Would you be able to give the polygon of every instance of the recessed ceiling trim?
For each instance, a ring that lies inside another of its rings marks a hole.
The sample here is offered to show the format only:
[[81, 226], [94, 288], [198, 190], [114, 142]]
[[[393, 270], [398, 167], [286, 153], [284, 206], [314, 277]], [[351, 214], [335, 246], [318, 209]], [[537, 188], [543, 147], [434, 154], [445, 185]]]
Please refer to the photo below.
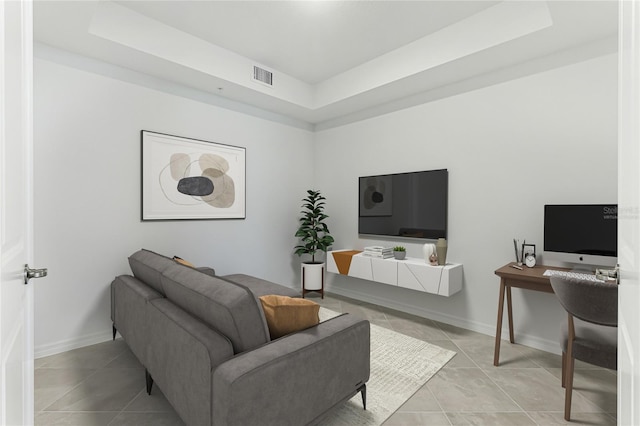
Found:
[[246, 69], [255, 66], [254, 61], [119, 5], [109, 1], [99, 1], [88, 31], [94, 35], [157, 57], [262, 93], [310, 110], [317, 110], [360, 94], [496, 46], [551, 26], [552, 21], [546, 2], [504, 2], [484, 10], [398, 49], [315, 85], [308, 84], [282, 73], [278, 73], [278, 86], [249, 84], [257, 82], [255, 78], [246, 81]]
[[156, 91], [162, 92], [233, 111], [308, 131], [313, 131], [314, 125], [307, 120], [294, 118], [292, 113], [282, 114], [268, 109], [255, 106], [248, 103], [230, 99], [169, 80], [143, 73], [82, 55], [60, 49], [34, 41], [34, 58], [41, 60], [121, 81]]
[[110, 41], [157, 57], [230, 82], [242, 86], [259, 91], [287, 102], [309, 108], [313, 107], [312, 89], [309, 85], [283, 73], [278, 73], [278, 88], [254, 85], [251, 79], [247, 79], [247, 69], [251, 69], [256, 62], [140, 14], [132, 10], [109, 1], [99, 1], [89, 27], [89, 33]]
[[552, 26], [553, 22], [546, 2], [521, 2], [517, 1], [500, 3], [402, 47], [322, 82], [317, 86], [315, 108], [320, 108], [404, 78], [460, 59]]
[[[481, 74], [496, 73], [507, 79], [500, 71], [556, 52], [571, 52], [584, 46], [594, 55], [602, 54], [587, 45], [617, 35], [617, 3], [613, 1], [550, 1], [545, 4], [538, 1], [509, 1], [492, 9], [494, 20], [488, 20], [489, 13], [471, 15], [479, 10], [488, 11], [496, 2], [481, 1], [485, 6], [458, 13], [456, 19], [446, 19], [452, 4], [467, 4], [467, 0], [454, 0], [441, 7], [427, 8], [434, 13], [424, 17], [431, 36], [414, 43], [398, 43], [396, 32], [406, 13], [420, 9], [409, 7], [397, 15], [400, 21], [379, 14], [367, 15], [371, 2], [350, 2], [362, 15], [365, 30], [375, 23], [377, 34], [384, 34], [396, 49], [377, 62], [371, 61], [351, 74], [345, 73], [332, 82], [347, 83], [346, 89], [336, 86], [329, 89], [291, 78], [276, 66], [279, 51], [284, 48], [277, 43], [266, 43], [261, 50], [231, 49], [216, 42], [222, 37], [234, 37], [234, 46], [253, 45], [257, 34], [272, 42], [280, 39], [269, 32], [271, 28], [287, 28], [288, 35], [300, 41], [285, 49], [289, 55], [303, 61], [311, 55], [320, 56], [324, 62], [340, 61], [342, 55], [323, 48], [334, 45], [323, 37], [324, 27], [300, 24], [295, 8], [280, 5], [297, 2], [264, 2], [274, 6], [274, 16], [266, 15], [259, 21], [250, 21], [256, 10], [252, 2], [185, 2], [178, 0], [145, 2], [148, 6], [137, 8], [138, 2], [126, 0], [118, 1], [90, 0], [76, 2], [66, 1], [39, 1], [34, 4], [34, 39], [48, 45], [140, 73], [124, 80], [134, 82], [145, 73], [156, 83], [150, 85], [159, 90], [170, 81], [191, 89], [202, 91], [204, 97], [214, 94], [227, 100], [282, 114], [307, 123], [335, 123], [359, 119], [358, 110], [372, 114], [399, 107], [403, 98], [431, 100], [429, 95], [413, 97], [418, 93], [451, 93], [440, 89]], [[206, 29], [213, 21], [200, 18], [208, 14], [231, 21], [242, 30], [207, 37]], [[273, 70], [273, 89], [252, 80], [253, 65], [267, 65], [266, 70]], [[337, 22], [334, 16], [326, 16], [346, 43], [350, 40], [348, 22]], [[453, 29], [485, 16], [484, 26], [462, 28], [465, 34], [454, 34]], [[433, 40], [439, 34], [441, 38], [448, 30], [460, 43], [469, 42], [471, 47], [453, 45], [451, 40]], [[246, 3], [234, 15], [226, 16], [227, 4]], [[383, 83], [369, 89], [359, 80], [369, 79], [368, 74]], [[323, 105], [320, 101], [333, 93], [339, 100]], [[487, 28], [495, 46], [485, 48], [488, 35], [482, 32]], [[446, 23], [433, 25], [444, 13]], [[499, 27], [498, 33], [506, 37], [501, 41], [494, 32]], [[392, 73], [402, 71], [406, 77], [400, 78]], [[259, 52], [247, 56], [241, 52]], [[248, 21], [256, 25], [245, 28]], [[411, 74], [410, 66], [419, 71]], [[434, 57], [444, 63], [433, 63]], [[406, 59], [407, 67], [399, 62]]]

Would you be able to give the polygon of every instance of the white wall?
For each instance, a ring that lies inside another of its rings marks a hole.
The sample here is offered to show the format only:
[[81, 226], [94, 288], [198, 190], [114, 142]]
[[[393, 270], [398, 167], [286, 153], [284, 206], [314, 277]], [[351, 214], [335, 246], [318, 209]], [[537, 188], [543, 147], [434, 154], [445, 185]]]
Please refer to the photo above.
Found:
[[[68, 67], [36, 58], [34, 83], [35, 113], [34, 133], [35, 153], [35, 261], [49, 268], [49, 276], [36, 284], [35, 351], [40, 356], [104, 340], [111, 336], [109, 285], [115, 276], [129, 272], [126, 256], [143, 247], [168, 255], [178, 255], [199, 265], [211, 265], [221, 274], [244, 272], [294, 287], [299, 281], [299, 262], [293, 251], [300, 200], [313, 182], [313, 133]], [[142, 129], [247, 147], [246, 220], [140, 222], [140, 133]]]
[[[512, 237], [526, 238], [541, 250], [543, 203], [617, 202], [616, 54], [588, 61], [313, 134], [307, 131], [36, 58], [35, 63], [35, 262], [49, 268], [50, 276], [36, 285], [36, 357], [110, 338], [108, 285], [116, 274], [129, 273], [126, 257], [142, 246], [169, 255], [179, 255], [200, 265], [212, 265], [222, 274], [244, 272], [297, 288], [299, 261], [292, 253], [300, 201], [309, 187], [320, 188], [328, 199], [329, 224], [336, 241], [334, 248], [360, 248], [380, 241], [357, 237], [357, 177], [363, 175], [443, 168], [449, 169], [449, 261], [464, 263], [464, 290], [448, 299], [355, 279], [329, 275], [329, 290], [487, 333], [494, 334], [499, 280], [492, 272], [513, 258]], [[140, 222], [140, 133], [144, 129], [247, 147], [247, 220], [238, 221]], [[517, 341], [557, 352], [557, 331], [564, 314], [552, 295], [513, 290]], [[421, 244], [403, 241], [409, 256], [421, 256]]]
[[[617, 197], [617, 55], [606, 56], [493, 86], [389, 114], [317, 133], [315, 146], [316, 168], [316, 186], [324, 192], [328, 200], [329, 226], [336, 240], [335, 248], [361, 248], [379, 242], [389, 245], [399, 241], [408, 248], [408, 256], [421, 257], [421, 245], [409, 241], [360, 239], [357, 232], [357, 177], [366, 175], [446, 168], [449, 172], [448, 261], [464, 263], [464, 283], [462, 292], [449, 298], [415, 292], [357, 279], [329, 274], [329, 290], [494, 335], [499, 283], [493, 271], [514, 258], [512, 238], [518, 237], [536, 245], [538, 254], [542, 251], [543, 205], [547, 203], [616, 203]], [[566, 317], [553, 295], [514, 289], [513, 297], [516, 340], [548, 351], [558, 351], [558, 326]]]

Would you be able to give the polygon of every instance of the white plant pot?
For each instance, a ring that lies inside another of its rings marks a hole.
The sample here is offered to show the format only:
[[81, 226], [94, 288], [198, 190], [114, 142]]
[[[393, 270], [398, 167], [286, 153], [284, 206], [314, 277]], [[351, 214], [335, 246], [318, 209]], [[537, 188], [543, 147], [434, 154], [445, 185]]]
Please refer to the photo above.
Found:
[[302, 286], [303, 290], [323, 290], [324, 275], [324, 271], [325, 263], [301, 263], [301, 272]]

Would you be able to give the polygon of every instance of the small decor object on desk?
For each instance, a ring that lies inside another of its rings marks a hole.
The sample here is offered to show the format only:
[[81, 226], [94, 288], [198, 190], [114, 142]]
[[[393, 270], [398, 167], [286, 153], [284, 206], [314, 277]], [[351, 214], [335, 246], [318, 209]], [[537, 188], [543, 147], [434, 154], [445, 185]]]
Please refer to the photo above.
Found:
[[534, 253], [528, 253], [525, 257], [525, 265], [530, 268], [533, 268], [536, 264], [536, 257]]
[[619, 265], [618, 263], [614, 269], [604, 269], [596, 268], [596, 278], [602, 281], [609, 282], [613, 282], [619, 285]]
[[396, 246], [395, 248], [394, 246], [393, 252], [395, 259], [400, 260], [406, 259], [405, 258], [406, 254], [406, 250], [405, 247], [401, 246]]
[[523, 243], [522, 248], [522, 255], [524, 258], [524, 263], [527, 267], [532, 268], [536, 265], [536, 255], [535, 244], [529, 244]]
[[322, 299], [324, 295], [324, 262], [316, 261], [315, 257], [316, 251], [322, 251], [326, 253], [334, 241], [327, 226], [323, 221], [329, 217], [324, 213], [325, 199], [318, 190], [307, 190], [308, 195], [303, 201], [301, 213], [302, 215], [299, 219], [300, 225], [294, 236], [301, 238], [302, 243], [294, 247], [296, 255], [301, 256], [306, 253], [311, 255], [311, 262], [303, 262], [301, 269], [302, 293], [303, 299], [306, 291], [316, 291], [321, 293]]
[[446, 263], [447, 247], [447, 242], [445, 238], [440, 238], [437, 240], [436, 247], [437, 261], [438, 265], [445, 265]]
[[513, 240], [515, 255], [515, 260], [517, 265], [520, 266], [523, 264], [523, 255], [522, 250], [524, 243], [521, 244], [519, 239], [513, 239]]

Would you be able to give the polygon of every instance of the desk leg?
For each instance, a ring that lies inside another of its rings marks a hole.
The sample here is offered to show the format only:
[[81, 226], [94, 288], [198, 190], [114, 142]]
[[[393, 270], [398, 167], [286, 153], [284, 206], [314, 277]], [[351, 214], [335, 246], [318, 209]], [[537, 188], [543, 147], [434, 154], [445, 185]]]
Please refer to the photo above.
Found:
[[495, 340], [494, 359], [494, 366], [499, 366], [499, 361], [500, 348], [501, 336], [502, 324], [504, 305], [505, 287], [505, 279], [501, 277], [500, 285], [499, 302], [498, 306], [497, 323]]
[[506, 286], [507, 305], [508, 317], [509, 331], [510, 343], [515, 343], [514, 340], [514, 335], [513, 320], [512, 309], [511, 286]]

